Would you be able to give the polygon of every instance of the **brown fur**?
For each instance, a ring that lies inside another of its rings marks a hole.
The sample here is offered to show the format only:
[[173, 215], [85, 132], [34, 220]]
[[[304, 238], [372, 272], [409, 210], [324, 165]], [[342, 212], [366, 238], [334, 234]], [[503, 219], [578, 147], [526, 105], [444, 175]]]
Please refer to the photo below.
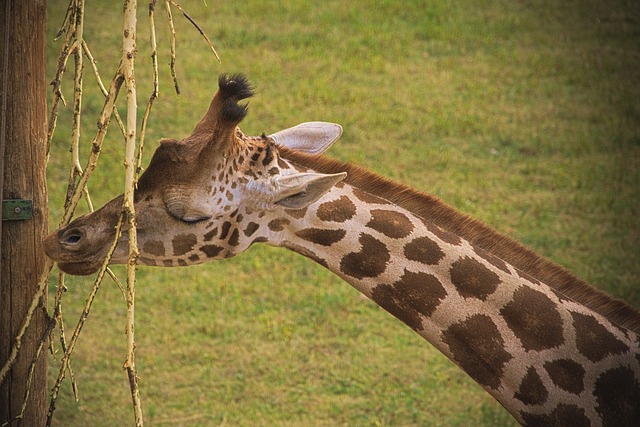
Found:
[[423, 218], [485, 250], [510, 264], [519, 270], [548, 285], [564, 296], [584, 305], [617, 324], [640, 334], [640, 312], [621, 300], [616, 299], [593, 287], [564, 268], [544, 258], [510, 238], [502, 235], [488, 226], [458, 211], [435, 197], [412, 189], [402, 184], [396, 183], [356, 165], [348, 164], [322, 156], [313, 156], [294, 151], [283, 147], [279, 147], [282, 157], [295, 164], [324, 173], [347, 172], [346, 183], [383, 198]]

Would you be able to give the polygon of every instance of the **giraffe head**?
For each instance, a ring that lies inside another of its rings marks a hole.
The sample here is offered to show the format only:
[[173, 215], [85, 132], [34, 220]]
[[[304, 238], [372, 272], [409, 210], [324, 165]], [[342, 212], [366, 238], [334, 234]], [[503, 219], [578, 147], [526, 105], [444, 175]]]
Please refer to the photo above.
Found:
[[[320, 153], [330, 146], [342, 133], [340, 125], [318, 122], [306, 123], [268, 136], [246, 137], [237, 126], [247, 114], [247, 106], [237, 103], [253, 95], [252, 88], [243, 75], [222, 75], [219, 79], [219, 88], [203, 118], [199, 121], [190, 135], [181, 141], [166, 139], [161, 141], [146, 170], [139, 180], [135, 195], [136, 225], [140, 253], [139, 262], [143, 264], [165, 266], [189, 265], [232, 256], [244, 250], [253, 242], [267, 240], [268, 227], [260, 227], [261, 220], [268, 212], [286, 209], [301, 209], [314, 202], [345, 177], [347, 173], [325, 174], [297, 171], [279, 156], [278, 145], [309, 153]], [[46, 254], [57, 262], [62, 270], [71, 274], [91, 274], [99, 269], [115, 237], [116, 225], [121, 215], [123, 196], [118, 196], [98, 210], [81, 217], [50, 234], [44, 241]], [[114, 264], [127, 262], [128, 254], [128, 235], [123, 231], [111, 260]]]

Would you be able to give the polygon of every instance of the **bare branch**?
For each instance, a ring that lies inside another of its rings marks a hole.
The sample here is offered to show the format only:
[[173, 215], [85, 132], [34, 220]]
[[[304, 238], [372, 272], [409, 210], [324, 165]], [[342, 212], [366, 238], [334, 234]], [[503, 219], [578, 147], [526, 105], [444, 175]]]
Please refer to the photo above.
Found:
[[[62, 294], [68, 290], [64, 282], [66, 274], [60, 271], [58, 277], [54, 305], [54, 318], [57, 322], [60, 335], [59, 339], [62, 351], [66, 354], [67, 348], [64, 321], [62, 313]], [[76, 381], [75, 380], [75, 376], [71, 367], [70, 361], [68, 358], [66, 366], [69, 373], [70, 378], [75, 399], [79, 401], [79, 395]]]
[[185, 18], [196, 28], [205, 40], [205, 41], [214, 54], [217, 60], [221, 63], [221, 60], [213, 45], [207, 36], [204, 31], [186, 11], [178, 4], [171, 0], [168, 0], [171, 4], [180, 10]]
[[55, 76], [51, 83], [53, 87], [54, 98], [53, 98], [51, 111], [49, 117], [47, 139], [47, 154], [49, 151], [49, 147], [51, 139], [57, 123], [57, 110], [59, 102], [62, 101], [63, 105], [67, 105], [61, 90], [61, 82], [62, 76], [65, 70], [68, 59], [75, 48], [75, 44], [70, 43], [73, 35], [72, 31], [68, 30], [59, 56]]
[[136, 13], [137, 5], [136, 0], [125, 0], [122, 52], [122, 69], [127, 90], [127, 127], [125, 153], [125, 188], [123, 206], [123, 216], [128, 221], [129, 253], [127, 268], [127, 279], [126, 296], [127, 308], [126, 325], [127, 351], [124, 366], [128, 375], [136, 426], [143, 426], [142, 411], [135, 360], [134, 324], [135, 320], [135, 275], [139, 251], [137, 243], [136, 217], [134, 199], [134, 195], [136, 180], [136, 140], [137, 118], [137, 106], [135, 72], [136, 38], [137, 34], [136, 19]]
[[81, 130], [82, 98], [83, 74], [83, 49], [82, 45], [84, 22], [84, 0], [78, 0], [73, 16], [73, 20], [75, 27], [75, 38], [76, 40], [74, 52], [75, 67], [74, 80], [74, 105], [73, 110], [71, 148], [72, 160], [72, 168], [71, 175], [73, 180], [82, 173], [79, 156], [79, 143]]
[[124, 79], [119, 70], [111, 83], [109, 90], [109, 96], [105, 99], [105, 104], [98, 120], [98, 131], [92, 142], [92, 149], [85, 169], [76, 186], [70, 199], [69, 204], [66, 208], [59, 226], [68, 224], [72, 216], [78, 201], [82, 195], [87, 182], [95, 170], [109, 122], [113, 111], [116, 99]]
[[147, 104], [147, 106], [142, 120], [138, 153], [136, 159], [136, 183], [140, 173], [142, 170], [142, 155], [144, 146], [144, 142], [148, 120], [153, 103], [159, 94], [159, 85], [156, 36], [155, 25], [155, 7], [157, 4], [157, 0], [151, 0], [149, 4], [150, 45], [152, 50], [151, 59], [152, 57], [153, 77], [153, 89]]
[[[88, 59], [91, 65], [98, 84], [102, 93], [106, 97], [108, 96], [108, 92], [103, 83], [98, 70], [97, 66], [96, 61], [91, 53], [85, 40], [83, 40], [82, 44], [84, 52]], [[114, 106], [114, 116], [118, 124], [123, 136], [126, 134], [124, 123], [123, 123], [116, 106]]]
[[171, 74], [174, 81], [174, 86], [177, 94], [180, 95], [180, 90], [176, 75], [175, 67], [176, 61], [176, 36], [174, 24], [172, 16], [171, 7], [169, 0], [165, 0], [165, 6], [169, 22], [169, 26], [171, 31], [171, 57], [170, 64]]
[[54, 37], [54, 41], [58, 41], [57, 40], [64, 32], [68, 30], [67, 24], [70, 16], [72, 12], [73, 7], [75, 3], [75, 0], [70, 0], [69, 3], [68, 7], [59, 30]]

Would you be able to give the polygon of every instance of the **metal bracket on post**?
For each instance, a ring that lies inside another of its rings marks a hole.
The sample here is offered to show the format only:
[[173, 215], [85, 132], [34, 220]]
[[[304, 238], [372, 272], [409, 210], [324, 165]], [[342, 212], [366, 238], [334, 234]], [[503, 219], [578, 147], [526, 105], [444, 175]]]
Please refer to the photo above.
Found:
[[32, 200], [26, 199], [9, 199], [2, 201], [2, 220], [29, 220], [33, 218], [33, 204]]

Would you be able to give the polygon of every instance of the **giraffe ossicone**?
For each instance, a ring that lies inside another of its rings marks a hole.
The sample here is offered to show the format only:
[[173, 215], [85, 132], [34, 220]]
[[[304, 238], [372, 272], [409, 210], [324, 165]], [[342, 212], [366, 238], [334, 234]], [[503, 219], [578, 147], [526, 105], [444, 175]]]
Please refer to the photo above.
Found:
[[[312, 122], [266, 136], [248, 137], [237, 126], [247, 113], [247, 107], [238, 103], [254, 93], [243, 75], [220, 76], [218, 89], [205, 115], [186, 139], [162, 141], [139, 181], [135, 196], [140, 265], [183, 266], [234, 256], [258, 241], [291, 249], [327, 267], [432, 343], [501, 403], [520, 423], [530, 425], [636, 425], [640, 417], [640, 313], [625, 303], [605, 295], [557, 265], [434, 198], [385, 179], [359, 167], [320, 156], [342, 133], [340, 125]], [[115, 226], [121, 214], [121, 195], [98, 210], [81, 217], [45, 238], [45, 252], [70, 274], [90, 274], [98, 270], [115, 236]], [[125, 263], [129, 254], [126, 233], [120, 238], [111, 263]]]

